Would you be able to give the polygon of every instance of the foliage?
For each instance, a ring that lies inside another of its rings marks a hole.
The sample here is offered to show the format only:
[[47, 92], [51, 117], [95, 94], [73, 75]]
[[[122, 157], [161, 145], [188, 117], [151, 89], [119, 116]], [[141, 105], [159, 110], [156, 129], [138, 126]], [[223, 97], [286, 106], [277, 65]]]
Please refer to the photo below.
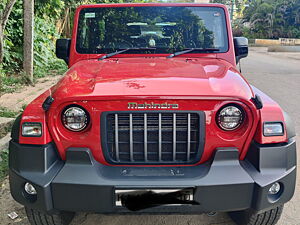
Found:
[[4, 42], [4, 55], [3, 68], [4, 72], [20, 72], [20, 69], [19, 65], [22, 64], [22, 48], [19, 46], [22, 46], [23, 34], [23, 18], [22, 1], [18, 0], [15, 5], [10, 16], [6, 26], [6, 28], [4, 32], [5, 37]]
[[261, 0], [250, 1], [249, 7], [245, 9], [244, 14], [243, 22], [248, 24], [248, 29], [245, 29], [245, 33], [253, 38], [300, 38], [300, 0], [280, 0], [276, 1], [268, 0], [263, 1]]
[[[44, 1], [48, 3], [42, 4], [42, 0], [37, 0], [35, 5], [34, 34], [34, 74], [36, 78], [48, 75], [55, 73], [63, 73], [67, 68], [63, 61], [57, 59], [54, 53], [56, 39], [59, 38], [59, 34], [56, 28], [56, 20], [61, 17], [61, 14], [65, 4], [59, 0]], [[29, 82], [22, 72], [23, 60], [23, 0], [17, 0], [17, 1], [10, 16], [5, 30], [4, 49], [4, 58], [3, 63], [0, 68], [0, 84], [1, 82], [0, 92], [11, 92], [22, 84]], [[0, 3], [3, 9], [4, 3]]]
[[58, 0], [35, 0], [35, 15], [43, 18], [49, 16], [47, 15], [51, 15], [51, 18], [54, 19], [58, 19], [61, 17], [61, 13], [65, 6], [64, 1]]
[[60, 66], [63, 64], [59, 64], [57, 59], [54, 53], [55, 45], [55, 40], [60, 37], [57, 32], [54, 24], [50, 18], [43, 18], [35, 17], [35, 21], [34, 52], [34, 57], [35, 73], [36, 77], [41, 77], [46, 75], [45, 73], [51, 69], [55, 69], [58, 65]]
[[235, 15], [233, 23], [233, 33], [239, 35], [243, 35], [249, 38], [300, 38], [300, 0], [229, 0], [212, 0], [213, 2], [225, 4], [231, 9], [233, 1], [235, 4]]
[[1, 70], [0, 72], [0, 97], [2, 93], [13, 93], [23, 85], [28, 83], [28, 81], [27, 77], [24, 76], [23, 73], [11, 74], [4, 74], [3, 70], [1, 75]]
[[15, 112], [3, 107], [0, 107], [0, 117], [15, 118], [19, 113], [20, 112]]

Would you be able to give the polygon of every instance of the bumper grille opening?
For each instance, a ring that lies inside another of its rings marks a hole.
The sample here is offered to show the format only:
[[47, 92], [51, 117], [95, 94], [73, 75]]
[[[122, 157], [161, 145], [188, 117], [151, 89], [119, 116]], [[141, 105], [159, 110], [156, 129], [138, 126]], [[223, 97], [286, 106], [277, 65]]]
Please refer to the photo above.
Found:
[[199, 161], [203, 149], [204, 139], [204, 112], [176, 112], [109, 112], [102, 114], [102, 125], [105, 124], [101, 133], [103, 150], [108, 161], [117, 164], [172, 164], [176, 163], [183, 164], [189, 164]]

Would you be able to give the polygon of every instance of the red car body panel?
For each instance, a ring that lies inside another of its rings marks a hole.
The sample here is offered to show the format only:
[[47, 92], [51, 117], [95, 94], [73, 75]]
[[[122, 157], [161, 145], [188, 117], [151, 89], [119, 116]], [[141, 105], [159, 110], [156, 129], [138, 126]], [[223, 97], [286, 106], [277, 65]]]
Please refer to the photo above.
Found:
[[22, 134], [20, 131], [19, 138], [19, 143], [22, 144], [32, 144], [41, 145], [46, 144], [52, 141], [52, 139], [50, 135], [47, 123], [47, 116], [45, 112], [42, 107], [42, 105], [45, 100], [49, 95], [51, 90], [47, 90], [37, 98], [28, 105], [22, 114], [22, 119], [20, 125], [20, 130], [22, 130], [22, 124], [26, 122], [38, 122], [42, 123], [42, 136], [40, 137], [26, 137], [22, 136]]
[[[279, 105], [277, 103], [264, 93], [258, 89], [252, 86], [253, 91], [257, 94], [262, 97], [264, 107], [260, 110], [260, 119], [257, 131], [255, 135], [254, 140], [259, 143], [266, 144], [276, 143], [281, 142], [287, 142], [287, 136], [286, 132], [285, 132], [283, 136], [275, 136], [267, 137], [263, 135], [263, 123], [265, 122], [278, 121], [284, 121], [284, 117], [283, 112]], [[284, 122], [284, 124], [285, 130], [286, 131], [286, 126]]]
[[253, 95], [250, 87], [231, 64], [219, 59], [197, 59], [176, 58], [168, 59], [164, 58], [131, 58], [109, 59], [101, 61], [95, 60], [83, 60], [72, 66], [64, 79], [60, 81], [56, 87], [55, 96], [56, 100], [82, 97], [84, 99], [92, 99], [100, 97], [125, 96], [167, 96], [171, 97], [176, 96], [191, 96], [212, 97], [231, 97], [249, 100]]
[[[236, 69], [233, 41], [228, 14], [226, 16], [228, 31], [229, 49], [227, 53], [199, 54], [186, 54], [170, 59], [166, 59], [167, 54], [121, 54], [108, 59], [97, 61], [104, 54], [80, 54], [76, 52], [76, 34], [79, 11], [83, 8], [89, 7], [165, 6], [169, 4], [105, 4], [97, 5], [82, 6], [77, 9], [75, 17], [73, 37], [71, 44], [69, 70], [61, 80], [56, 85], [33, 101], [24, 111], [21, 124], [25, 122], [41, 122], [43, 126], [43, 137], [24, 137], [20, 134], [19, 140], [21, 144], [44, 144], [54, 141], [62, 159], [65, 159], [65, 151], [71, 147], [86, 147], [90, 149], [98, 162], [109, 165], [105, 160], [101, 145], [100, 114], [106, 111], [128, 111], [128, 102], [145, 103], [174, 103], [179, 104], [179, 110], [187, 110], [204, 111], [206, 116], [206, 128], [205, 147], [201, 160], [196, 164], [207, 162], [218, 147], [235, 147], [239, 150], [241, 161], [245, 158], [249, 145], [253, 139], [260, 144], [286, 142], [288, 136], [266, 137], [262, 136], [262, 126], [264, 122], [275, 121], [284, 121], [283, 113], [279, 106], [267, 96], [255, 88], [250, 86]], [[89, 127], [81, 132], [73, 132], [66, 129], [63, 125], [61, 119], [61, 114], [64, 108], [71, 104], [77, 104], [82, 106], [89, 112], [91, 119]], [[216, 121], [216, 114], [220, 108], [229, 103], [234, 103], [239, 105], [245, 110], [246, 116], [244, 124], [234, 131], [225, 131], [219, 128]], [[49, 111], [45, 112], [41, 106], [44, 101], [50, 94], [55, 99]], [[252, 100], [256, 93], [260, 95], [264, 105], [263, 109], [258, 110]], [[199, 6], [199, 4], [172, 4], [172, 6]], [[225, 6], [214, 4], [200, 6], [221, 7], [227, 12]]]

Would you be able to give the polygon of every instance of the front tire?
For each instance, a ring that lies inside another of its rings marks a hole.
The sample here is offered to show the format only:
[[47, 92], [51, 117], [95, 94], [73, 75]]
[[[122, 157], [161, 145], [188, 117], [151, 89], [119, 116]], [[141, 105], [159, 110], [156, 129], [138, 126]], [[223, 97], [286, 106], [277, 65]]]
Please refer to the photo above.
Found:
[[243, 211], [231, 212], [229, 214], [230, 216], [237, 225], [276, 225], [279, 220], [281, 216], [283, 208], [283, 205], [281, 205], [277, 207], [269, 210], [262, 213], [257, 213], [251, 212], [248, 210]]
[[68, 225], [72, 220], [74, 216], [74, 213], [61, 212], [60, 214], [54, 215], [49, 215], [45, 213], [37, 211], [38, 210], [31, 209], [27, 207], [25, 207], [25, 210], [29, 221], [31, 225]]

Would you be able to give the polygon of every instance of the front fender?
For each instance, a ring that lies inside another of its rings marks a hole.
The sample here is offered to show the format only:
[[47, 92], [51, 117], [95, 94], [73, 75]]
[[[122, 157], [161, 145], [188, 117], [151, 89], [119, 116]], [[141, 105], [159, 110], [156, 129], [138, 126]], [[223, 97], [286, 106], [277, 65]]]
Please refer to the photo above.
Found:
[[[262, 100], [263, 106], [263, 108], [259, 110], [260, 116], [260, 118], [257, 130], [255, 134], [254, 139], [257, 143], [261, 144], [284, 143], [288, 142], [288, 140], [296, 135], [294, 125], [291, 119], [287, 113], [273, 100], [267, 95], [256, 88], [257, 87], [252, 86], [254, 93], [260, 96]], [[281, 136], [271, 136], [267, 137], [263, 135], [263, 124], [266, 122], [282, 122], [284, 125], [284, 134]]]
[[[48, 113], [43, 110], [42, 106], [45, 100], [49, 95], [49, 89], [42, 94], [34, 100], [27, 106], [22, 114], [21, 118], [15, 123], [13, 131], [12, 136], [15, 140], [18, 134], [18, 143], [22, 144], [26, 144], [43, 145], [50, 143], [52, 139], [49, 132], [46, 117], [46, 113]], [[22, 136], [21, 132], [21, 127], [24, 122], [37, 122], [42, 124], [42, 136], [40, 137], [26, 137]]]

